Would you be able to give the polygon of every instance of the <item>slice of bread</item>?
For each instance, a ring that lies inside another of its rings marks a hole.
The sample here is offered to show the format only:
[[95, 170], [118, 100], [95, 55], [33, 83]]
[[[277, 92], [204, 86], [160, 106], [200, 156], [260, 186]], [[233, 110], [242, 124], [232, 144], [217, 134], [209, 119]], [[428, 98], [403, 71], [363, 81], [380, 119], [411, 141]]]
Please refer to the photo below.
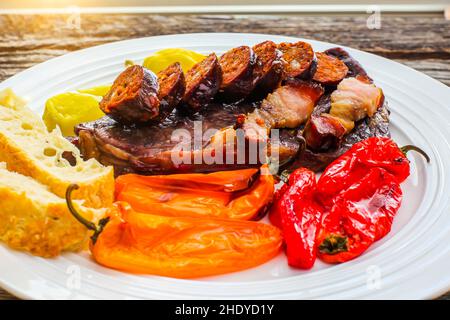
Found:
[[[64, 197], [65, 192], [69, 184], [76, 183], [81, 187], [74, 194], [74, 199], [83, 199], [85, 206], [95, 208], [109, 207], [112, 203], [114, 190], [114, 176], [112, 167], [105, 167], [93, 158], [85, 162], [81, 157], [78, 149], [61, 135], [59, 128], [49, 132], [40, 117], [25, 106], [25, 102], [19, 98], [10, 90], [0, 91], [0, 161], [6, 162], [8, 169], [33, 178], [43, 184], [48, 186], [51, 191], [60, 197]], [[71, 158], [70, 163], [66, 158]]]
[[[48, 187], [29, 177], [7, 170], [5, 163], [0, 163], [0, 239], [13, 248], [27, 251], [35, 255], [46, 257], [53, 257], [64, 251], [76, 251], [83, 248], [88, 238], [88, 230], [74, 218], [68, 210], [65, 200], [52, 193]], [[97, 209], [85, 208], [80, 205], [82, 201], [75, 201], [77, 207], [88, 220], [97, 221], [104, 213], [105, 209]]]

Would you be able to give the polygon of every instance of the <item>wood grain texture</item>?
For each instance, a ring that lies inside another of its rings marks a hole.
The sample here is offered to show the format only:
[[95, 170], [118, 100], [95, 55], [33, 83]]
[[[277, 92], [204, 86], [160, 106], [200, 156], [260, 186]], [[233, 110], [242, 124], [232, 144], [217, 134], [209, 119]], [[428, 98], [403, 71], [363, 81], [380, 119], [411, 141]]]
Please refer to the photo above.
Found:
[[[36, 15], [22, 16], [4, 15], [0, 16], [0, 81], [36, 64], [72, 51], [109, 42], [133, 38], [157, 35], [200, 32], [242, 32], [276, 34], [301, 37], [330, 42], [352, 47], [383, 56], [392, 59], [416, 69], [450, 86], [450, 21], [446, 21], [441, 14], [421, 15], [391, 15], [383, 14], [381, 18], [381, 30], [369, 30], [366, 24], [368, 15], [338, 15], [334, 16], [302, 15], [155, 15], [119, 14], [117, 15], [82, 15], [80, 29], [73, 28], [73, 20], [67, 15]], [[14, 298], [0, 288], [0, 300]], [[450, 293], [446, 293], [441, 299], [450, 299]]]
[[33, 65], [71, 51], [109, 42], [132, 38], [156, 35], [197, 32], [246, 32], [278, 34], [303, 37], [346, 45], [393, 59], [410, 66], [450, 86], [450, 22], [445, 20], [442, 15], [409, 15], [405, 16], [389, 15], [382, 15], [380, 30], [368, 30], [366, 23], [367, 15], [331, 16], [315, 16], [211, 15], [142, 15], [124, 14], [122, 15], [81, 15], [81, 29], [72, 28], [70, 17], [62, 15], [18, 16], [0, 15], [0, 80], [4, 80], [12, 75]]

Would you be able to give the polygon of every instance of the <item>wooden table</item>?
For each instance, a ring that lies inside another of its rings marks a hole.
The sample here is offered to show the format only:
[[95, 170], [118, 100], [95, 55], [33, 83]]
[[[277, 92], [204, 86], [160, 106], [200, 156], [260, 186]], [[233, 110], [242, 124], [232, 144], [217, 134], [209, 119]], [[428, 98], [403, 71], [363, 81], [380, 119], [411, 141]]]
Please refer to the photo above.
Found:
[[[302, 37], [340, 44], [356, 48], [392, 59], [416, 69], [450, 86], [450, 21], [445, 21], [443, 14], [413, 15], [398, 15], [381, 14], [381, 29], [368, 29], [367, 24], [368, 15], [254, 15], [157, 15], [135, 14], [118, 14], [116, 15], [81, 15], [80, 28], [77, 28], [77, 19], [64, 15], [0, 15], [0, 81], [36, 64], [57, 56], [76, 50], [118, 40], [166, 34], [201, 32], [243, 32], [277, 34]], [[0, 300], [14, 298], [0, 288]], [[441, 298], [450, 300], [450, 292]]]

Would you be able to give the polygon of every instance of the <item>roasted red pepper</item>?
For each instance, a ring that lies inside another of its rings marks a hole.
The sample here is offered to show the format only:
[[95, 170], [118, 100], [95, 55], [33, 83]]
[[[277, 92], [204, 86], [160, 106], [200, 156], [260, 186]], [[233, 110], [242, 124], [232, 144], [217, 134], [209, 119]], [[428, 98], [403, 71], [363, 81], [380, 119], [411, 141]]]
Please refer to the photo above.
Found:
[[413, 150], [422, 154], [429, 163], [429, 157], [419, 148], [410, 145], [400, 148], [392, 139], [384, 137], [373, 137], [355, 144], [344, 154], [329, 165], [325, 170], [318, 182], [318, 190], [323, 201], [329, 204], [331, 199], [340, 192], [346, 189], [361, 178], [371, 168], [375, 167], [382, 168], [392, 174], [399, 183], [403, 182], [409, 175], [410, 171], [409, 161], [405, 154], [408, 150]]
[[276, 196], [276, 200], [272, 208], [270, 219], [274, 224], [279, 226], [282, 230], [286, 246], [286, 252], [289, 266], [305, 269], [312, 268], [316, 258], [316, 250], [315, 241], [317, 229], [322, 213], [322, 207], [315, 201], [314, 196], [316, 188], [316, 180], [314, 172], [304, 168], [296, 169], [290, 176], [288, 183], [283, 186]]
[[374, 242], [382, 238], [390, 231], [394, 216], [400, 207], [402, 198], [402, 192], [397, 178], [384, 169], [375, 167], [368, 170], [367, 174], [343, 191], [333, 199], [333, 204], [330, 211], [324, 216], [322, 227], [317, 236], [318, 256], [324, 261], [330, 263], [338, 263], [350, 260], [360, 255]]
[[[429, 161], [428, 156], [419, 148], [412, 146], [400, 148], [390, 138], [370, 138], [356, 144], [348, 151], [328, 166], [316, 184], [313, 173], [305, 169], [298, 169], [291, 174], [287, 183], [276, 194], [270, 217], [271, 222], [282, 229], [286, 244], [289, 264], [296, 267], [309, 268], [313, 265], [316, 253], [324, 261], [330, 263], [338, 263], [350, 260], [362, 254], [372, 244], [386, 235], [390, 230], [394, 217], [401, 205], [402, 195], [400, 185], [409, 175], [410, 166], [405, 154], [408, 150], [417, 150]], [[312, 234], [317, 234], [315, 242], [310, 239]], [[310, 248], [315, 243], [315, 248]]]

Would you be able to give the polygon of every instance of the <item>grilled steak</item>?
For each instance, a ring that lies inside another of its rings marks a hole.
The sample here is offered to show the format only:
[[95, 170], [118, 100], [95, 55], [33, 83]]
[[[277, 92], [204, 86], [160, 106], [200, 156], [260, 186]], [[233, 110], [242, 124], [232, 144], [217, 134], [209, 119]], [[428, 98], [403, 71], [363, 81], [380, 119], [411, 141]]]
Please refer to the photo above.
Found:
[[[232, 129], [238, 114], [251, 112], [256, 106], [252, 104], [238, 104], [230, 105], [214, 103], [195, 114], [184, 114], [181, 110], [176, 110], [160, 124], [154, 124], [146, 126], [126, 125], [121, 124], [108, 117], [95, 121], [78, 125], [75, 130], [79, 138], [79, 146], [85, 158], [96, 157], [103, 165], [114, 165], [117, 175], [134, 172], [144, 174], [154, 174], [184, 172], [202, 172], [260, 166], [261, 162], [251, 163], [246, 160], [242, 163], [237, 163], [236, 155], [232, 155], [234, 163], [228, 164], [225, 158], [222, 163], [208, 164], [201, 160], [214, 147], [218, 152], [217, 139], [212, 142], [211, 137], [215, 132], [208, 134], [207, 129], [214, 129], [220, 130], [226, 128]], [[299, 152], [300, 145], [295, 132], [285, 132], [280, 134], [284, 139], [279, 147], [280, 163], [285, 163]], [[189, 159], [191, 163], [177, 163], [172, 160], [174, 150], [180, 150], [183, 146], [192, 151], [181, 152], [184, 159]], [[197, 144], [184, 137], [194, 137], [194, 129], [201, 129], [203, 134]], [[231, 157], [224, 149], [223, 157]], [[200, 162], [195, 163], [196, 157], [200, 157]], [[177, 128], [185, 130], [177, 132]], [[221, 143], [220, 148], [226, 148]], [[235, 152], [234, 148], [231, 152]]]

